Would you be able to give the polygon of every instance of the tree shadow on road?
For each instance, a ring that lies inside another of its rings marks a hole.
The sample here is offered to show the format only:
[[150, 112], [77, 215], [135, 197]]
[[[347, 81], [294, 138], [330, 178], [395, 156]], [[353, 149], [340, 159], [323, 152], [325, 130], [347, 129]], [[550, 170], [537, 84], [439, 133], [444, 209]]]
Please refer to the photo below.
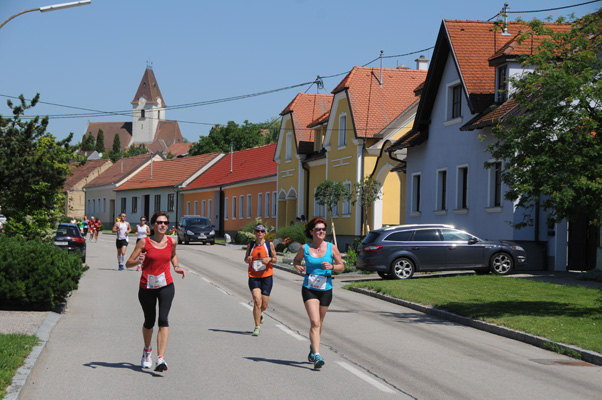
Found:
[[[244, 357], [247, 359], [256, 362], [266, 362], [275, 364], [280, 365], [295, 367], [297, 368], [313, 370], [313, 365], [307, 362], [303, 361], [284, 360], [276, 359], [271, 359], [256, 357]], [[307, 365], [311, 365], [311, 367]]]
[[155, 377], [161, 377], [164, 375], [155, 373], [152, 369], [144, 369], [139, 365], [126, 362], [108, 363], [110, 362], [90, 362], [83, 365], [94, 369], [100, 367], [120, 369], [129, 369], [134, 371], [143, 372], [151, 375]]

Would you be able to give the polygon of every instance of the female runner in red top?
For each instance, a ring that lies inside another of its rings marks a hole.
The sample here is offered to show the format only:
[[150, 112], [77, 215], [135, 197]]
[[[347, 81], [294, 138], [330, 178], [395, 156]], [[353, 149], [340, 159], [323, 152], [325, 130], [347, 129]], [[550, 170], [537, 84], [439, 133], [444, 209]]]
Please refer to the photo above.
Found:
[[152, 235], [138, 242], [126, 264], [128, 268], [135, 267], [142, 262], [142, 272], [138, 297], [144, 313], [144, 323], [142, 329], [144, 348], [141, 364], [142, 368], [151, 368], [152, 364], [151, 356], [152, 352], [151, 344], [154, 324], [156, 319], [156, 304], [158, 299], [159, 307], [157, 344], [158, 354], [155, 371], [162, 372], [168, 369], [164, 356], [168, 340], [169, 330], [168, 316], [175, 292], [172, 275], [170, 269], [170, 264], [174, 265], [174, 272], [180, 274], [185, 277], [185, 270], [178, 265], [178, 259], [176, 253], [176, 245], [166, 233], [169, 223], [166, 212], [158, 211], [151, 217], [151, 225], [153, 229]]

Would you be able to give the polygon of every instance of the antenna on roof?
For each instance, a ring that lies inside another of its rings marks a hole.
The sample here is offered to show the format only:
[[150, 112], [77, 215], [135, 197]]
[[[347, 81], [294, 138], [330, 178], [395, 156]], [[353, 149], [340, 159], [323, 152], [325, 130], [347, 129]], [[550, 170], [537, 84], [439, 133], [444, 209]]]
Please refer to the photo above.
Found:
[[509, 8], [509, 3], [504, 3], [504, 7], [502, 8], [501, 13], [504, 19], [504, 26], [502, 34], [502, 36], [510, 36], [510, 34], [508, 31], [507, 25], [508, 25], [507, 17], [508, 17], [507, 13]]

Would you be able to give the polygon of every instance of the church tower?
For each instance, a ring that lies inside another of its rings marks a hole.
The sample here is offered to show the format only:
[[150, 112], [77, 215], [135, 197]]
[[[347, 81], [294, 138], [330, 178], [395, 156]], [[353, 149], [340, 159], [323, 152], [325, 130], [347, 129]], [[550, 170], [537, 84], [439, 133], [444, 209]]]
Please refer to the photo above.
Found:
[[132, 143], [152, 143], [155, 139], [156, 132], [160, 121], [165, 121], [165, 106], [162, 95], [156, 80], [152, 67], [147, 66], [133, 101], [131, 102], [133, 109], [132, 132]]

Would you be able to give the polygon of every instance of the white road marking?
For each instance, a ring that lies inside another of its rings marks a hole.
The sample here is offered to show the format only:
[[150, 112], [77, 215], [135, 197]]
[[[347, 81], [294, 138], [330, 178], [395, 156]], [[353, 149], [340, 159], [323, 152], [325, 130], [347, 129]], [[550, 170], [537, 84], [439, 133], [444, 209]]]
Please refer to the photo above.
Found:
[[346, 363], [337, 361], [335, 362], [350, 372], [366, 382], [370, 384], [381, 391], [389, 393], [396, 393], [393, 390], [358, 370]]
[[212, 282], [206, 278], [202, 277], [201, 279], [207, 282], [208, 283], [212, 284]]
[[253, 309], [253, 307], [246, 303], [242, 302], [238, 303], [240, 304], [252, 311]]
[[284, 326], [280, 324], [276, 324], [275, 326], [282, 330], [286, 333], [298, 340], [301, 341], [306, 341], [307, 339], [301, 336]]

